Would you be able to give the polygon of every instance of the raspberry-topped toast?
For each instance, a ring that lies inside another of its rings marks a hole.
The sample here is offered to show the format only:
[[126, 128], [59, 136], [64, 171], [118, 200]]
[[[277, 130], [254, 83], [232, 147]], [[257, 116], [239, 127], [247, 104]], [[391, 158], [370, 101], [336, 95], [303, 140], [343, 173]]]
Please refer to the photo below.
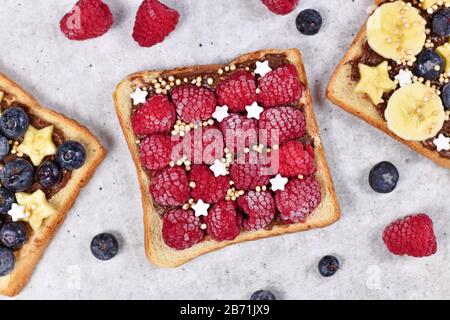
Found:
[[12, 81], [0, 73], [0, 253], [0, 294], [11, 296], [17, 294], [27, 282], [44, 251], [64, 219], [68, 211], [75, 201], [81, 189], [89, 180], [105, 155], [105, 151], [97, 139], [84, 127], [60, 114], [40, 106], [38, 102]]
[[340, 213], [312, 107], [312, 100], [300, 54], [295, 48], [284, 51], [265, 50], [247, 54], [237, 58], [226, 65], [209, 65], [188, 67], [166, 71], [154, 71], [140, 72], [129, 76], [119, 84], [114, 94], [116, 111], [137, 170], [141, 188], [144, 213], [146, 251], [150, 260], [158, 266], [167, 267], [178, 266], [202, 254], [236, 243], [326, 226], [336, 221]]

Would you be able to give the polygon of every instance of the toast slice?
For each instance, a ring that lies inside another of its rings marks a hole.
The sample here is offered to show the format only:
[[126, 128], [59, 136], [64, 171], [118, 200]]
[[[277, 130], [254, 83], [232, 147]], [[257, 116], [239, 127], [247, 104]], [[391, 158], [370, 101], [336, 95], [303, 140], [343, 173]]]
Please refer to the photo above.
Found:
[[17, 84], [0, 73], [0, 91], [5, 93], [11, 101], [19, 103], [26, 106], [29, 112], [35, 116], [47, 122], [52, 124], [57, 128], [62, 131], [66, 140], [74, 140], [79, 142], [85, 147], [86, 155], [85, 164], [79, 169], [72, 172], [67, 184], [48, 200], [51, 205], [56, 209], [56, 213], [45, 219], [39, 231], [32, 234], [20, 250], [15, 252], [15, 266], [11, 273], [0, 278], [0, 294], [10, 296], [18, 294], [28, 281], [34, 269], [57, 230], [64, 220], [68, 211], [74, 203], [82, 187], [86, 185], [97, 167], [105, 157], [105, 151], [99, 141], [88, 129], [74, 121], [58, 113], [41, 106], [33, 97], [26, 92]]
[[[356, 116], [408, 146], [412, 149], [435, 162], [437, 164], [446, 168], [450, 168], [450, 158], [446, 158], [442, 156], [437, 152], [426, 147], [421, 142], [415, 141], [408, 141], [401, 138], [391, 131], [388, 127], [386, 121], [374, 105], [366, 95], [357, 93], [354, 90], [356, 82], [351, 79], [352, 67], [351, 63], [360, 57], [367, 41], [366, 32], [366, 22], [356, 36], [347, 52], [343, 58], [339, 63], [332, 76], [327, 88], [326, 94], [329, 100], [346, 111]], [[379, 5], [386, 1], [381, 0], [376, 0], [374, 4]]]
[[320, 184], [322, 195], [322, 202], [309, 217], [305, 223], [301, 223], [289, 225], [274, 225], [270, 230], [262, 229], [255, 231], [241, 231], [240, 235], [233, 240], [219, 242], [208, 239], [196, 244], [190, 248], [180, 251], [175, 250], [167, 246], [162, 239], [162, 220], [156, 210], [149, 189], [151, 179], [142, 168], [139, 157], [136, 139], [131, 126], [130, 118], [132, 111], [132, 104], [130, 96], [136, 86], [146, 86], [155, 78], [172, 76], [176, 78], [191, 77], [208, 74], [217, 74], [218, 69], [226, 67], [222, 65], [209, 65], [195, 66], [165, 71], [149, 71], [139, 72], [131, 75], [119, 83], [113, 95], [117, 115], [137, 170], [141, 190], [144, 213], [145, 243], [146, 253], [149, 259], [156, 265], [162, 267], [177, 267], [201, 255], [224, 247], [232, 244], [316, 228], [324, 227], [338, 220], [340, 212], [332, 180], [326, 160], [313, 109], [312, 100], [305, 71], [299, 51], [295, 48], [283, 51], [271, 49], [259, 51], [243, 55], [230, 62], [235, 65], [251, 61], [263, 60], [266, 55], [284, 55], [289, 62], [295, 66], [304, 89], [303, 95], [296, 105], [303, 108], [307, 124], [307, 132], [313, 140], [317, 170], [316, 177]]

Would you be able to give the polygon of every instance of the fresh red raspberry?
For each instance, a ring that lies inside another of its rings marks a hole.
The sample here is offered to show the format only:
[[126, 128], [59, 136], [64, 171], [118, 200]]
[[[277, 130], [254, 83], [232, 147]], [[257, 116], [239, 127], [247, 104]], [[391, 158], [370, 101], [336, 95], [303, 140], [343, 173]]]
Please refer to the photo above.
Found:
[[250, 105], [257, 100], [256, 89], [256, 84], [255, 79], [251, 72], [242, 70], [240, 70], [233, 73], [219, 83], [216, 89], [217, 98], [220, 105], [227, 105], [230, 112], [246, 112], [245, 107]]
[[296, 101], [301, 97], [302, 87], [298, 79], [296, 68], [292, 64], [273, 70], [258, 80], [258, 86], [261, 91], [257, 96], [257, 101], [266, 107], [271, 107], [289, 104]]
[[298, 0], [262, 0], [262, 3], [268, 7], [270, 11], [271, 11], [276, 14], [283, 15], [285, 15], [293, 11], [297, 5], [298, 4]]
[[176, 107], [176, 112], [181, 120], [188, 123], [210, 119], [217, 105], [216, 97], [212, 91], [204, 87], [200, 87], [190, 84], [185, 85], [181, 85], [174, 88], [171, 93], [172, 100]]
[[165, 95], [155, 95], [149, 99], [131, 115], [131, 119], [132, 127], [136, 135], [148, 135], [156, 133], [170, 132], [176, 120], [176, 114], [174, 106]]
[[389, 251], [397, 255], [406, 255], [416, 257], [423, 257], [433, 255], [437, 250], [437, 245], [433, 227], [433, 223], [429, 216], [425, 214], [417, 214], [415, 215], [411, 215], [391, 223], [383, 232], [383, 240]]
[[188, 179], [184, 167], [178, 166], [176, 167], [169, 167], [156, 173], [151, 182], [150, 187], [150, 191], [153, 196], [155, 202], [163, 206], [178, 206], [184, 204], [189, 200], [190, 194]]
[[264, 228], [270, 224], [273, 220], [275, 216], [275, 203], [274, 199], [272, 195], [269, 191], [258, 192], [254, 191], [249, 191], [242, 196], [238, 198], [237, 203], [239, 207], [243, 210], [246, 216], [244, 217], [243, 224], [244, 229], [251, 231], [258, 230]]
[[296, 177], [300, 175], [307, 176], [312, 174], [316, 171], [314, 160], [314, 154], [312, 149], [310, 146], [305, 148], [301, 142], [296, 140], [292, 140], [286, 142], [281, 145], [278, 153], [279, 157], [279, 168], [278, 172], [284, 177]]
[[304, 222], [307, 216], [311, 214], [316, 207], [320, 204], [321, 200], [320, 184], [312, 176], [301, 179], [292, 179], [286, 184], [284, 192], [280, 190], [276, 191], [275, 199], [276, 205], [280, 213], [280, 219], [286, 224]]
[[140, 46], [145, 47], [150, 47], [163, 41], [175, 28], [179, 19], [179, 14], [175, 9], [170, 8], [156, 0], [144, 0], [138, 9], [132, 36], [135, 41], [139, 43]]
[[113, 23], [113, 17], [108, 5], [99, 0], [80, 0], [75, 5], [70, 12], [64, 15], [60, 22], [60, 28], [67, 38], [71, 40], [85, 40], [98, 37], [106, 33]]
[[225, 198], [227, 191], [230, 186], [230, 180], [228, 176], [223, 176], [215, 177], [214, 174], [208, 166], [204, 165], [193, 165], [189, 177], [189, 181], [195, 183], [195, 187], [192, 187], [191, 192], [191, 196], [197, 201], [201, 199], [206, 203], [212, 204], [220, 200]]
[[217, 241], [233, 240], [240, 234], [241, 224], [241, 219], [239, 214], [237, 213], [235, 203], [231, 201], [222, 200], [212, 206], [204, 220], [207, 226], [207, 234], [213, 239]]
[[199, 217], [196, 217], [192, 210], [174, 209], [165, 214], [163, 217], [162, 234], [163, 240], [168, 246], [177, 250], [184, 250], [203, 240], [204, 235], [204, 231], [200, 228], [201, 224]]
[[169, 165], [169, 163], [171, 160], [171, 155], [173, 144], [172, 140], [170, 135], [162, 134], [156, 134], [146, 137], [139, 145], [139, 151], [141, 163], [144, 168], [148, 170], [153, 171], [161, 169]]
[[258, 127], [257, 120], [248, 118], [241, 114], [234, 113], [231, 114], [221, 122], [220, 121], [219, 127], [223, 134], [225, 139], [225, 144], [228, 148], [234, 152], [242, 151], [246, 147], [257, 144], [258, 140]]
[[248, 163], [238, 164], [240, 163], [236, 163], [231, 165], [230, 170], [230, 177], [233, 182], [236, 189], [241, 190], [250, 190], [254, 189], [258, 186], [264, 186], [268, 184], [271, 176], [266, 174], [265, 167], [260, 164]]
[[[278, 107], [274, 108], [270, 108], [263, 111], [260, 117], [259, 124], [260, 134], [264, 136], [262, 143], [270, 146], [274, 144], [280, 144], [286, 141], [302, 137], [306, 131], [306, 123], [305, 118], [301, 110], [291, 107]], [[273, 134], [277, 133], [278, 137]]]

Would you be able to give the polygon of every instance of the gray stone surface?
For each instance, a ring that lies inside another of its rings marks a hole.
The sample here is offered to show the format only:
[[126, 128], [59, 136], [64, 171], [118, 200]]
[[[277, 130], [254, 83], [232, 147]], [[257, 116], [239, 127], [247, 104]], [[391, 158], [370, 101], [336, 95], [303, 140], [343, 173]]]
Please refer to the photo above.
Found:
[[[273, 290], [280, 299], [431, 298], [448, 298], [450, 293], [449, 244], [449, 171], [439, 167], [333, 105], [323, 97], [330, 74], [365, 18], [371, 0], [339, 0], [327, 1], [301, 0], [297, 10], [312, 7], [320, 10], [324, 19], [323, 30], [315, 37], [300, 36], [295, 27], [296, 12], [286, 16], [274, 16], [256, 0], [165, 0], [180, 12], [181, 20], [177, 29], [164, 43], [148, 49], [139, 48], [130, 35], [139, 0], [108, 0], [116, 20], [113, 28], [103, 37], [85, 42], [72, 42], [65, 39], [58, 29], [60, 19], [74, 1], [29, 1], [3, 0], [0, 12], [0, 70], [21, 84], [42, 103], [82, 122], [98, 135], [109, 151], [108, 156], [89, 185], [84, 190], [19, 298], [65, 298], [210, 299], [247, 299], [253, 291], [262, 288]], [[156, 69], [226, 61], [241, 53], [269, 47], [285, 48], [296, 47], [302, 51], [315, 100], [315, 109], [343, 213], [340, 221], [329, 228], [237, 245], [201, 257], [177, 269], [169, 270], [158, 269], [147, 261], [144, 254], [142, 212], [136, 174], [114, 112], [111, 94], [116, 84], [129, 73], [150, 68]], [[421, 259], [394, 256], [388, 253], [381, 240], [382, 229], [393, 219], [415, 212], [427, 212], [434, 220], [439, 249], [433, 257]], [[367, 178], [370, 168], [380, 160], [389, 160], [396, 164], [401, 174], [399, 186], [391, 195], [377, 195], [369, 189]], [[122, 244], [119, 256], [108, 262], [99, 262], [89, 252], [89, 242], [96, 233], [111, 231], [121, 236]], [[338, 255], [342, 264], [341, 270], [332, 278], [324, 279], [317, 272], [317, 262], [324, 254]]]

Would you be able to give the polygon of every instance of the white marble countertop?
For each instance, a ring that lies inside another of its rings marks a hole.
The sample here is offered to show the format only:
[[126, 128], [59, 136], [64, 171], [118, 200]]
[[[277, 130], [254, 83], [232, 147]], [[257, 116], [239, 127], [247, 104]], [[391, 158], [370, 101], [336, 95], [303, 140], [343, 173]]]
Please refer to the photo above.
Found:
[[[324, 98], [325, 89], [333, 69], [346, 50], [363, 21], [371, 0], [301, 0], [298, 8], [288, 16], [275, 16], [256, 0], [164, 0], [167, 4], [177, 9], [182, 16], [178, 28], [164, 43], [147, 49], [138, 47], [131, 37], [134, 18], [140, 0], [107, 0], [115, 16], [115, 24], [109, 32], [100, 38], [84, 42], [70, 42], [59, 32], [59, 20], [75, 1], [31, 1], [3, 0], [0, 12], [0, 70], [18, 82], [42, 103], [83, 123], [99, 136], [109, 153], [93, 179], [82, 193], [36, 269], [31, 280], [18, 298], [124, 299], [247, 299], [253, 291], [263, 288], [271, 290], [281, 299], [347, 299], [448, 298], [450, 293], [449, 244], [450, 212], [449, 208], [450, 172], [436, 165], [380, 132], [338, 108]], [[111, 94], [118, 82], [129, 73], [146, 69], [164, 69], [187, 65], [224, 62], [242, 53], [270, 47], [284, 48], [297, 47], [302, 51], [315, 100], [315, 108], [342, 211], [342, 219], [328, 228], [236, 245], [201, 257], [177, 269], [160, 270], [147, 261], [144, 253], [142, 211], [136, 173], [114, 112]], [[381, 241], [382, 230], [391, 221], [404, 215], [426, 211], [434, 221], [438, 245], [437, 255], [422, 259], [392, 256]], [[369, 169], [381, 160], [391, 161], [398, 167], [401, 177], [398, 187], [393, 193], [386, 195], [375, 194], [367, 183]], [[121, 236], [121, 247], [118, 256], [107, 262], [98, 261], [90, 254], [89, 245], [94, 234], [110, 231]], [[314, 8], [320, 11], [324, 20], [321, 32], [317, 36], [307, 37], [298, 33], [295, 26], [296, 13], [305, 8]], [[325, 254], [338, 255], [342, 269], [332, 278], [322, 278], [317, 271], [317, 262]]]

